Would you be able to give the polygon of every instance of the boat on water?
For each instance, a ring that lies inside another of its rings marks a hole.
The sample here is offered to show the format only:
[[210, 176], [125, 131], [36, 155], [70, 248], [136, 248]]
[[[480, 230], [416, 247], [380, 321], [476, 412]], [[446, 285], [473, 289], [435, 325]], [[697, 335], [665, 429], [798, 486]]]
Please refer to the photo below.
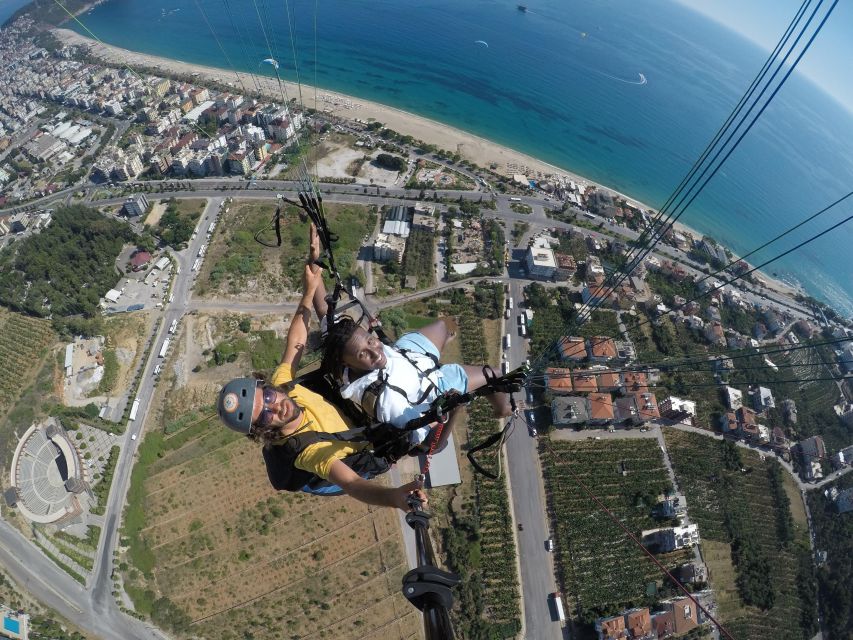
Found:
[[525, 12], [529, 11], [526, 5], [522, 5], [518, 4], [517, 7], [518, 11]]

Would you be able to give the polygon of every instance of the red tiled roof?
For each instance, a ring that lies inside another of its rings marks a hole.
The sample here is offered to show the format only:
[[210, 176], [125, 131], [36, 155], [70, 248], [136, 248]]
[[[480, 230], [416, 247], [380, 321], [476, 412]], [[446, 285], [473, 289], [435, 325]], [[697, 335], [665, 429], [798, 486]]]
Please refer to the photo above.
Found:
[[614, 616], [614, 617], [606, 619], [600, 621], [601, 631], [600, 637], [606, 640], [614, 639], [623, 637], [622, 631], [625, 631], [624, 616]]
[[756, 425], [756, 412], [751, 409], [747, 407], [740, 407], [736, 412], [737, 421], [744, 425]]
[[130, 262], [133, 267], [138, 267], [147, 264], [151, 259], [151, 254], [145, 251], [139, 251], [131, 257]]
[[597, 379], [594, 373], [584, 371], [586, 372], [573, 372], [572, 377], [574, 391], [580, 393], [589, 393], [598, 391]]
[[696, 605], [688, 598], [683, 598], [672, 603], [672, 613], [674, 624], [674, 633], [681, 634], [690, 631], [698, 626], [697, 609]]
[[568, 393], [572, 391], [571, 369], [562, 368], [547, 368], [545, 371], [548, 389], [556, 393]]
[[611, 359], [617, 357], [617, 352], [615, 344], [611, 338], [603, 336], [595, 336], [590, 339], [590, 347], [591, 357]]
[[628, 392], [636, 392], [643, 393], [648, 391], [648, 375], [642, 372], [625, 372], [623, 375], [624, 385]]
[[649, 609], [645, 608], [638, 611], [634, 611], [627, 614], [626, 619], [626, 626], [633, 636], [637, 638], [643, 637], [651, 632], [652, 624]]
[[597, 420], [614, 420], [614, 409], [612, 399], [610, 393], [592, 393], [589, 395], [590, 409], [590, 418]]
[[633, 394], [636, 400], [638, 409], [642, 418], [645, 419], [659, 418], [660, 414], [655, 394], [647, 391], [648, 392], [637, 392]]
[[620, 388], [622, 384], [622, 382], [620, 374], [615, 372], [608, 372], [606, 373], [598, 374], [598, 386], [600, 390], [616, 390]]
[[560, 350], [562, 358], [574, 360], [583, 360], [586, 356], [586, 342], [584, 338], [578, 337], [564, 337], [560, 342]]

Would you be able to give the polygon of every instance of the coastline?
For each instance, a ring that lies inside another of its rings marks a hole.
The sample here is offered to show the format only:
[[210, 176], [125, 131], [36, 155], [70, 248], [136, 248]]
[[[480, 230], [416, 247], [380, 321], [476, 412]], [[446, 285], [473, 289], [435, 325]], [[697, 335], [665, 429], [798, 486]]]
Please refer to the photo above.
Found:
[[[434, 120], [393, 107], [302, 83], [301, 92], [305, 106], [313, 106], [320, 111], [346, 119], [375, 120], [394, 130], [449, 151], [454, 151], [470, 162], [486, 167], [496, 163], [498, 174], [511, 175], [511, 166], [519, 172], [542, 178], [552, 175], [561, 175], [581, 185], [591, 185], [618, 195], [634, 205], [647, 210], [655, 209], [624, 193], [528, 155]], [[254, 83], [251, 74], [191, 63], [133, 51], [97, 41], [69, 29], [55, 28], [50, 31], [64, 44], [88, 47], [89, 53], [95, 57], [112, 63], [122, 64], [135, 71], [137, 67], [145, 67], [144, 72], [161, 71], [179, 75], [196, 74], [200, 80], [213, 81], [233, 88], [236, 93], [241, 91], [237, 78], [247, 87]], [[756, 276], [767, 288], [788, 296], [805, 292], [763, 271], [757, 271]], [[262, 93], [273, 100], [282, 100], [274, 77], [255, 76], [262, 84]], [[300, 88], [296, 83], [282, 80], [287, 98], [299, 96]], [[703, 235], [690, 227], [675, 221], [673, 228], [699, 238]]]

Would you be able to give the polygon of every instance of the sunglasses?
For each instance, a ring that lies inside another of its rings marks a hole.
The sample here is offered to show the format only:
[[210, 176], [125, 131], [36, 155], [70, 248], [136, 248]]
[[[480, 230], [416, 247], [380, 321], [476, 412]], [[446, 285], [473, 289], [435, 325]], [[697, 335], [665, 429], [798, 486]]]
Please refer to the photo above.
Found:
[[257, 418], [254, 422], [254, 426], [264, 428], [270, 425], [278, 413], [267, 407], [276, 402], [278, 396], [276, 390], [272, 387], [266, 385], [262, 387], [262, 393], [263, 407]]

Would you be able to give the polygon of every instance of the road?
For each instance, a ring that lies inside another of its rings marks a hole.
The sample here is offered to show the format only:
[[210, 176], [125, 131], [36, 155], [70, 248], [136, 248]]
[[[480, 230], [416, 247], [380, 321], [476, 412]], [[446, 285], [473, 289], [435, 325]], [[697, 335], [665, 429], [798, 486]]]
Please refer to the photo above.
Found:
[[[559, 640], [563, 638], [563, 630], [559, 623], [552, 621], [547, 594], [557, 591], [552, 554], [546, 550], [545, 542], [552, 537], [549, 526], [542, 474], [539, 458], [536, 438], [532, 437], [524, 420], [517, 420], [515, 428], [506, 441], [506, 468], [509, 474], [510, 496], [515, 523], [523, 525], [523, 530], [515, 529], [520, 570], [520, 583], [522, 594], [523, 626], [522, 637], [534, 640]], [[527, 340], [520, 336], [518, 318], [520, 312], [523, 284], [517, 280], [509, 279], [510, 294], [513, 299], [513, 310], [509, 319], [505, 323], [504, 333], [510, 332], [511, 338], [510, 348], [505, 350], [510, 369], [523, 364], [528, 356]]]

